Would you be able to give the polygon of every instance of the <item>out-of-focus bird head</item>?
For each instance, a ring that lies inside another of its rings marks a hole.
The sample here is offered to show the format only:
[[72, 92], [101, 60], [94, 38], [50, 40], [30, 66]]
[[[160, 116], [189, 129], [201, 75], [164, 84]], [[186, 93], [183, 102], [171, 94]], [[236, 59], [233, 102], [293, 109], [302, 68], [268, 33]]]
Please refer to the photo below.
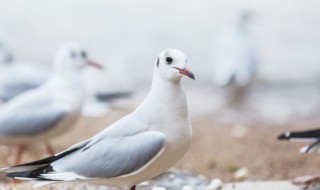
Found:
[[64, 73], [72, 73], [76, 72], [78, 73], [84, 68], [88, 66], [91, 66], [100, 69], [102, 69], [102, 65], [99, 64], [95, 62], [90, 59], [86, 50], [86, 49], [77, 44], [73, 43], [69, 43], [60, 49], [56, 55], [54, 62], [54, 68], [55, 72]]
[[233, 22], [232, 24], [238, 29], [242, 30], [246, 29], [247, 25], [249, 24], [251, 19], [252, 19], [252, 13], [250, 9], [246, 7], [238, 7], [234, 10], [233, 17]]
[[176, 49], [168, 49], [163, 51], [159, 54], [159, 55], [156, 60], [154, 72], [156, 75], [168, 81], [177, 82], [181, 80], [182, 76], [186, 76], [192, 79], [195, 79], [194, 74], [186, 67], [187, 61], [186, 55], [181, 51]]
[[0, 65], [5, 64], [9, 64], [13, 62], [13, 54], [11, 48], [9, 46], [4, 40], [0, 40]]

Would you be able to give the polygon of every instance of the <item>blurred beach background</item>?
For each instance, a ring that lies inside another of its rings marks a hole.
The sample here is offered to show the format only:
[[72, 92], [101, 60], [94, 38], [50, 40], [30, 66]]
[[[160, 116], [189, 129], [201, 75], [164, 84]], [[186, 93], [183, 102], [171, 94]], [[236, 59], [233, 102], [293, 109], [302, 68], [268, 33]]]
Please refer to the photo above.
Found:
[[[109, 124], [129, 113], [138, 106], [147, 94], [150, 87], [154, 62], [159, 52], [168, 48], [176, 48], [185, 52], [188, 58], [188, 67], [195, 73], [196, 81], [184, 80], [194, 132], [193, 144], [186, 156], [175, 167], [199, 175], [203, 175], [209, 179], [217, 177], [227, 181], [233, 181], [233, 172], [240, 168], [247, 168], [250, 173], [249, 178], [254, 180], [281, 179], [289, 179], [302, 175], [319, 173], [320, 158], [317, 154], [302, 155], [297, 151], [304, 143], [291, 144], [277, 141], [277, 135], [287, 130], [301, 130], [320, 126], [320, 19], [319, 15], [320, 3], [314, 0], [307, 1], [293, 0], [256, 0], [228, 1], [222, 0], [178, 1], [114, 0], [59, 0], [51, 1], [31, 0], [27, 1], [11, 0], [0, 0], [0, 33], [11, 45], [18, 60], [24, 60], [50, 70], [55, 52], [64, 44], [71, 41], [84, 45], [89, 51], [90, 55], [106, 66], [109, 75], [101, 82], [107, 84], [109, 91], [126, 90], [134, 92], [132, 98], [116, 101], [111, 107], [110, 111], [100, 118], [83, 117], [73, 130], [51, 142], [57, 152], [62, 150], [74, 143], [92, 136]], [[257, 74], [241, 108], [227, 107], [223, 104], [225, 97], [219, 88], [212, 81], [214, 60], [213, 53], [218, 35], [231, 21], [233, 13], [238, 7], [245, 7], [251, 11], [249, 30], [254, 41], [259, 63]], [[28, 161], [43, 157], [39, 150], [44, 147], [38, 146], [31, 149], [23, 161]], [[2, 150], [0, 167], [10, 165], [10, 160], [6, 161], [6, 152]]]

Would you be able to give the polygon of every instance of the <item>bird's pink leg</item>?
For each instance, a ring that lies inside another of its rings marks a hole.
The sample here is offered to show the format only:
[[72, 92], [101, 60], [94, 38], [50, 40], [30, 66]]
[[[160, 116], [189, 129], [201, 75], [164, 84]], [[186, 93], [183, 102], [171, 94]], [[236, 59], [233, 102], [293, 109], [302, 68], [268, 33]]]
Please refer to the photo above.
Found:
[[49, 142], [45, 142], [45, 146], [47, 154], [51, 156], [55, 155], [54, 154], [54, 151], [52, 147]]
[[130, 190], [136, 190], [136, 186], [133, 186], [133, 188], [132, 186]]
[[22, 155], [25, 149], [26, 148], [22, 145], [18, 145], [16, 148], [16, 156], [15, 163], [13, 164], [18, 165], [22, 162], [21, 161]]

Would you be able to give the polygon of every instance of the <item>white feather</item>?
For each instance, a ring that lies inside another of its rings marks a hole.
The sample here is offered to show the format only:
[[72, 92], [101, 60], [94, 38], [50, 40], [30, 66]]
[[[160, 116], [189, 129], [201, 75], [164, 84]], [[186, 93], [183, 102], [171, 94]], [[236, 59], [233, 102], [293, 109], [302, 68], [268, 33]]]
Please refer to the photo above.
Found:
[[72, 172], [62, 172], [60, 173], [56, 172], [52, 172], [54, 173], [41, 174], [41, 177], [43, 177], [47, 179], [56, 180], [69, 181], [79, 179], [88, 179], [85, 177]]

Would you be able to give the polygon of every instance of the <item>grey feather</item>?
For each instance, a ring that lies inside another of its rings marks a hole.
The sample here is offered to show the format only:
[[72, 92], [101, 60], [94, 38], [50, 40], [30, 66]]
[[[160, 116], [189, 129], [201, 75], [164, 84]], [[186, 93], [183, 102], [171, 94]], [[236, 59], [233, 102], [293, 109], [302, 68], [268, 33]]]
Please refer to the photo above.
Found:
[[55, 124], [65, 117], [69, 111], [68, 109], [59, 105], [54, 103], [53, 97], [45, 97], [39, 98], [35, 97], [33, 98], [28, 98], [24, 101], [8, 102], [10, 103], [0, 110], [0, 136], [17, 136], [32, 135], [41, 133], [46, 131], [55, 126]]
[[151, 131], [147, 131], [130, 136], [111, 138], [104, 138], [88, 147], [87, 146], [83, 149], [60, 159], [51, 164], [53, 168], [56, 172], [73, 172], [84, 177], [95, 178], [107, 178], [116, 177], [134, 172], [141, 168], [157, 155], [164, 146], [166, 137], [162, 133]]
[[0, 97], [4, 102], [8, 101], [14, 97], [15, 96], [31, 89], [38, 87], [41, 84], [22, 83], [18, 83], [16, 84], [11, 84], [7, 86], [2, 86], [2, 90], [0, 92]]
[[40, 86], [50, 79], [51, 75], [51, 74], [41, 69], [31, 65], [22, 63], [20, 64], [15, 62], [15, 63], [8, 65], [1, 66], [0, 73], [0, 97], [3, 101], [7, 101], [18, 95], [22, 93], [38, 87]]

